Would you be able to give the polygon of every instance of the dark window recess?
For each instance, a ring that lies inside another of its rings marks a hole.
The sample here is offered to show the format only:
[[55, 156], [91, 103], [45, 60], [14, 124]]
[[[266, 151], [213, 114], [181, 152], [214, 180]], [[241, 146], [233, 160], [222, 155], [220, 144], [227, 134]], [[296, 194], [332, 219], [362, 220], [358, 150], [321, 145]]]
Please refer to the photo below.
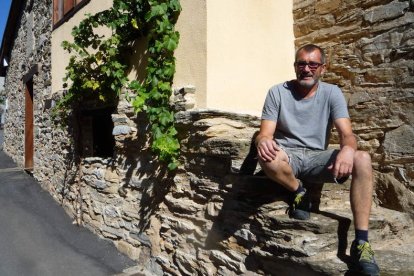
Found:
[[116, 108], [110, 107], [112, 108], [106, 108], [90, 110], [83, 110], [82, 113], [80, 125], [81, 133], [81, 143], [82, 153], [81, 153], [83, 157], [101, 157], [105, 158], [109, 157], [113, 157], [115, 144], [115, 140], [112, 134], [114, 126], [111, 116], [115, 109]]

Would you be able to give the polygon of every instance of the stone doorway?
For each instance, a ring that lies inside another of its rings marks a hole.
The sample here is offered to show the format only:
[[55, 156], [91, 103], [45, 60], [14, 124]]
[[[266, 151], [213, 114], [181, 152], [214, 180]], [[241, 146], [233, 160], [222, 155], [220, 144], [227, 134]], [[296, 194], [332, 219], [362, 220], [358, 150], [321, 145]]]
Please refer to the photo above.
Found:
[[34, 153], [34, 132], [33, 134], [34, 127], [34, 123], [33, 100], [33, 79], [31, 78], [24, 83], [25, 89], [25, 142], [24, 155], [25, 153], [24, 168], [25, 170], [32, 171], [34, 166], [34, 159], [33, 161]]

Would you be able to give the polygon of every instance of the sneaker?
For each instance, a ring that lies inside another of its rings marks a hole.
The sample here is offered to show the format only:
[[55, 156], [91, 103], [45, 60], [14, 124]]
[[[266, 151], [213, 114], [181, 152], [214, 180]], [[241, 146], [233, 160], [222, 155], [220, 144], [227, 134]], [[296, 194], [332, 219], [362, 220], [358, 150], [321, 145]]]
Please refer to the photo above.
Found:
[[364, 275], [379, 275], [380, 270], [375, 260], [374, 256], [374, 252], [371, 248], [370, 244], [368, 242], [361, 240], [354, 240], [351, 246], [350, 254], [352, 260], [357, 267], [358, 272], [362, 273]]
[[295, 219], [302, 220], [308, 220], [310, 217], [310, 211], [311, 205], [308, 194], [307, 195], [306, 190], [305, 188], [302, 192], [295, 194], [294, 195], [288, 211], [290, 217]]

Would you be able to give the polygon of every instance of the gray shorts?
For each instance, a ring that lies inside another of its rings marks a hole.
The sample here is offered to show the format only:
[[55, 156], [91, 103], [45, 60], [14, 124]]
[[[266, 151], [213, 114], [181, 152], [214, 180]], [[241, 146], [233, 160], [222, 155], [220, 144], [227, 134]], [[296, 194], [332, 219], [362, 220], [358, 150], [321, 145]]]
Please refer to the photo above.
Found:
[[285, 151], [289, 158], [289, 163], [292, 169], [295, 176], [299, 179], [305, 182], [314, 183], [324, 183], [328, 182], [337, 183], [342, 183], [346, 181], [349, 177], [344, 177], [340, 179], [336, 179], [328, 168], [334, 162], [339, 150], [332, 149], [324, 150], [315, 150], [304, 148], [290, 148], [278, 146]]

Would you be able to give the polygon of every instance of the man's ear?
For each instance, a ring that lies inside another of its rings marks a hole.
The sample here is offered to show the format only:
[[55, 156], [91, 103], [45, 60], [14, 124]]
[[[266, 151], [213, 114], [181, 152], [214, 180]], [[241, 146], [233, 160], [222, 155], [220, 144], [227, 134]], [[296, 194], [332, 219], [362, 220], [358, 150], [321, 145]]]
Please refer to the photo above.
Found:
[[321, 75], [323, 75], [326, 71], [327, 67], [326, 63], [322, 65], [321, 71]]

